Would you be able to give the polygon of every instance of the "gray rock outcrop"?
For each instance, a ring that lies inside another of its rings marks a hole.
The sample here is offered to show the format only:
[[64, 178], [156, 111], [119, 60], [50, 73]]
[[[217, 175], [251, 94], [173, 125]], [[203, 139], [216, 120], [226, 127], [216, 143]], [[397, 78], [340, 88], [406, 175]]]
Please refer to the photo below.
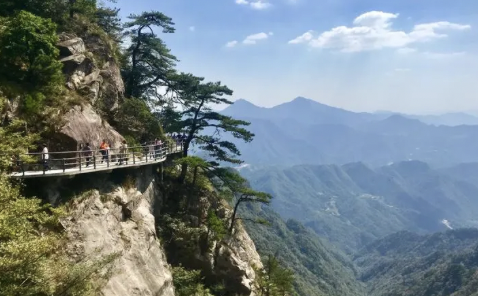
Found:
[[123, 96], [124, 92], [124, 86], [119, 68], [112, 54], [111, 45], [104, 42], [94, 43], [96, 39], [91, 36], [86, 44], [83, 38], [70, 34], [62, 33], [59, 37], [58, 47], [60, 51], [60, 60], [63, 64], [63, 72], [66, 76], [66, 87], [84, 99], [82, 103], [72, 109], [63, 117], [64, 125], [60, 130], [60, 134], [69, 138], [65, 143], [67, 150], [74, 150], [82, 143], [88, 142], [94, 147], [98, 147], [103, 139], [107, 140], [112, 148], [118, 148], [124, 138], [96, 112], [93, 106], [97, 105], [107, 112], [114, 112]]
[[69, 89], [77, 91], [89, 99], [89, 103], [94, 105], [100, 100], [102, 108], [109, 111], [113, 111], [118, 108], [118, 104], [124, 95], [124, 84], [121, 77], [120, 69], [115, 60], [112, 45], [96, 36], [87, 36], [87, 42], [77, 36], [64, 33], [60, 35], [60, 41], [57, 45], [60, 51], [60, 60], [64, 66], [63, 71], [67, 79], [66, 85]]
[[102, 140], [106, 139], [110, 145], [111, 148], [119, 148], [124, 138], [96, 113], [90, 105], [86, 105], [84, 106], [77, 106], [70, 110], [65, 116], [65, 121], [67, 122], [63, 127], [60, 132], [74, 140], [78, 143], [84, 143], [89, 142], [92, 148], [96, 148], [100, 146]]
[[114, 263], [112, 274], [101, 291], [104, 296], [175, 296], [170, 267], [167, 263], [166, 256], [156, 235], [155, 219], [152, 213], [152, 205], [158, 194], [153, 180], [143, 193], [134, 188], [129, 190], [119, 187], [109, 193], [101, 194], [96, 190], [85, 194], [84, 198], [75, 200], [74, 209], [70, 217], [63, 222], [69, 238], [68, 252], [72, 259], [88, 258], [92, 260], [98, 260], [110, 254], [120, 254]]

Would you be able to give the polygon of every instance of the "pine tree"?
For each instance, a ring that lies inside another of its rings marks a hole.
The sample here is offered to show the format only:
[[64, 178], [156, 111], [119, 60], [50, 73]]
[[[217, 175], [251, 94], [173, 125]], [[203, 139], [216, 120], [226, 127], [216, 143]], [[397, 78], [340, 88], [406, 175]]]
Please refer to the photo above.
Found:
[[126, 51], [126, 55], [130, 58], [123, 72], [126, 90], [124, 94], [128, 97], [133, 97], [147, 99], [155, 96], [157, 92], [157, 87], [163, 86], [167, 85], [168, 76], [175, 72], [174, 68], [177, 58], [171, 54], [170, 50], [166, 45], [154, 32], [154, 27], [161, 27], [163, 33], [172, 33], [175, 31], [172, 19], [160, 12], [153, 11], [151, 12], [144, 12], [140, 15], [134, 15], [128, 16], [132, 21], [125, 24], [126, 32], [126, 37], [131, 38], [131, 44]]

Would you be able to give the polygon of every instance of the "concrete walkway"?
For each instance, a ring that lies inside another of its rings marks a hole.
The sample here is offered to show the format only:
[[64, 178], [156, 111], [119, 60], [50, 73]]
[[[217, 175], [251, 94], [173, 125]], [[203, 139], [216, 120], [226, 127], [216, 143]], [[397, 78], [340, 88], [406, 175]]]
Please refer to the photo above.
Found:
[[[112, 160], [107, 163], [105, 162], [101, 163], [101, 157], [97, 157], [94, 165], [93, 159], [87, 168], [86, 165], [85, 158], [79, 158], [79, 162], [76, 162], [76, 166], [69, 168], [58, 168], [54, 164], [54, 163], [62, 160], [50, 158], [50, 163], [52, 163], [53, 169], [43, 171], [43, 165], [35, 165], [39, 170], [34, 170], [18, 171], [10, 174], [11, 177], [16, 178], [35, 178], [42, 177], [65, 176], [82, 174], [105, 171], [110, 171], [118, 169], [131, 168], [160, 163], [165, 161], [170, 154], [176, 154], [182, 152], [182, 147], [177, 145], [171, 148], [162, 148], [160, 151], [156, 152], [158, 156], [154, 159], [153, 157], [142, 155], [139, 158], [136, 151], [134, 158], [132, 153], [128, 153], [128, 163], [118, 164], [118, 161], [114, 161]], [[74, 153], [82, 154], [82, 151], [75, 151]], [[51, 157], [55, 155], [54, 151], [53, 153], [49, 153]], [[81, 167], [77, 164], [80, 162], [82, 163]], [[61, 152], [55, 152], [58, 154], [63, 153]], [[142, 148], [149, 148], [147, 147], [139, 147]]]

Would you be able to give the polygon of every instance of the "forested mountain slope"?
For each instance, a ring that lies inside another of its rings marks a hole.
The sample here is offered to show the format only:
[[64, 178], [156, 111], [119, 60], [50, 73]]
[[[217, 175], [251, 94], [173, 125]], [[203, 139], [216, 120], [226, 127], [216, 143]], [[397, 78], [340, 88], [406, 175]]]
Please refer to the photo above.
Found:
[[[355, 296], [364, 295], [364, 285], [355, 279], [358, 275], [352, 262], [346, 255], [295, 220], [284, 221], [280, 216], [269, 208], [251, 205], [240, 211], [240, 215], [244, 219], [247, 231], [253, 239], [260, 254], [276, 254], [283, 264], [295, 272], [296, 278], [295, 287], [300, 296], [316, 295], [339, 296]], [[268, 226], [255, 223], [256, 219], [262, 219], [268, 222]]]
[[478, 229], [461, 229], [423, 236], [407, 232], [400, 232], [381, 239], [362, 249], [354, 258], [354, 262], [361, 274], [359, 278], [367, 284], [368, 294], [372, 296], [437, 295], [471, 296], [478, 294], [478, 279], [476, 271], [478, 267]]
[[331, 165], [314, 166], [304, 165], [283, 169], [273, 168], [250, 170], [246, 168], [241, 171], [250, 181], [253, 188], [271, 193], [274, 197], [271, 207], [286, 219], [297, 219], [314, 230], [320, 236], [328, 239], [348, 252], [353, 252], [376, 239], [397, 231], [408, 230], [423, 233], [445, 230], [449, 227], [456, 228], [476, 225], [475, 214], [478, 210], [478, 187], [473, 184], [450, 176], [431, 168], [427, 164], [416, 161], [408, 161], [373, 169], [361, 163], [354, 163], [341, 166]]

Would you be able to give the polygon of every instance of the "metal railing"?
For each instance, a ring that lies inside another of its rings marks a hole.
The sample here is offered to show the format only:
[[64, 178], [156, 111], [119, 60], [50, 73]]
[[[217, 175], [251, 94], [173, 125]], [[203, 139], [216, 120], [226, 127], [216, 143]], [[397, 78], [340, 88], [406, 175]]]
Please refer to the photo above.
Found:
[[[163, 143], [159, 146], [152, 143], [145, 145], [122, 148], [102, 149], [97, 148], [87, 151], [83, 150], [75, 151], [48, 152], [48, 159], [44, 159], [44, 154], [40, 152], [18, 155], [13, 164], [13, 175], [25, 177], [26, 174], [35, 172], [44, 175], [49, 171], [54, 171], [57, 173], [69, 173], [87, 171], [104, 170], [117, 168], [123, 166], [132, 166], [143, 165], [154, 162], [161, 162], [165, 160], [167, 155], [183, 151], [183, 141], [177, 141], [173, 143]], [[27, 161], [22, 159], [28, 159]]]

